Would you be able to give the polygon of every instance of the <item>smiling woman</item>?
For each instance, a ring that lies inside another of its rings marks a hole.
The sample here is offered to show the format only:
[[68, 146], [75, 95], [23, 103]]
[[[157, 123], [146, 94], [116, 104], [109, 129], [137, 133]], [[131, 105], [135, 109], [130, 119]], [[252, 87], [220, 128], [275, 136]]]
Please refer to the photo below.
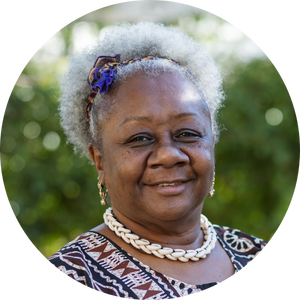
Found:
[[[115, 296], [140, 299], [150, 299], [173, 298], [201, 291], [226, 279], [242, 268], [258, 254], [265, 245], [264, 241], [234, 229], [213, 225], [201, 214], [205, 197], [214, 195], [214, 172], [215, 168], [214, 147], [218, 137], [218, 129], [216, 115], [224, 97], [221, 86], [222, 78], [211, 56], [191, 38], [175, 29], [149, 23], [141, 23], [134, 25], [113, 26], [90, 51], [84, 51], [72, 58], [69, 71], [63, 83], [60, 109], [63, 126], [66, 134], [77, 150], [91, 157], [97, 170], [101, 203], [106, 205], [108, 193], [111, 206], [104, 215], [105, 223], [81, 235], [50, 257], [51, 262], [72, 278], [92, 288]], [[83, 79], [89, 72], [88, 85]]]

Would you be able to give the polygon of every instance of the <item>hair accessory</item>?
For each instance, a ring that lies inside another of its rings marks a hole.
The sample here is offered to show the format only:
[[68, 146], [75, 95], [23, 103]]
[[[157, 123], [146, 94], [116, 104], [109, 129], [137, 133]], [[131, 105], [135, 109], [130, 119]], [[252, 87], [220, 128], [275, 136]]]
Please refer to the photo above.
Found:
[[214, 248], [217, 240], [215, 231], [211, 223], [207, 219], [204, 215], [200, 215], [201, 222], [201, 226], [203, 230], [204, 234], [204, 242], [202, 247], [192, 250], [175, 249], [164, 247], [158, 244], [152, 244], [149, 240], [141, 239], [138, 235], [134, 234], [116, 219], [113, 213], [112, 208], [108, 208], [104, 214], [104, 220], [106, 225], [127, 243], [132, 245], [136, 248], [142, 250], [148, 254], [152, 254], [160, 258], [167, 258], [171, 260], [179, 260], [183, 262], [192, 261], [197, 261], [201, 258], [205, 258]]
[[111, 84], [114, 77], [115, 69], [115, 67], [119, 64], [120, 60], [120, 54], [116, 54], [115, 56], [99, 56], [96, 60], [93, 67], [90, 71], [89, 75], [87, 79], [88, 84], [91, 86], [92, 91], [96, 92], [103, 93], [107, 92], [109, 85]]
[[120, 54], [116, 54], [115, 56], [99, 56], [96, 60], [93, 67], [90, 71], [89, 75], [87, 79], [88, 84], [91, 86], [92, 91], [88, 98], [88, 104], [86, 110], [86, 114], [87, 120], [90, 124], [90, 118], [91, 110], [93, 103], [94, 99], [98, 93], [102, 94], [107, 92], [109, 87], [112, 83], [115, 75], [116, 70], [123, 66], [133, 63], [137, 61], [151, 60], [160, 59], [164, 59], [170, 62], [173, 62], [181, 66], [180, 63], [174, 60], [170, 59], [153, 56], [149, 56], [141, 58], [139, 57], [129, 60], [124, 61], [120, 64]]
[[[105, 192], [103, 192], [104, 188], [104, 185], [101, 184], [100, 181], [98, 181], [97, 185], [99, 190], [99, 194], [101, 199], [101, 205], [103, 205], [103, 206], [107, 204], [107, 198], [106, 200], [108, 193], [108, 192], [107, 188]], [[97, 179], [99, 180], [99, 178]]]
[[210, 199], [212, 196], [213, 198], [213, 196], [215, 192], [214, 186], [215, 180], [215, 171], [214, 174], [211, 188], [209, 194]]

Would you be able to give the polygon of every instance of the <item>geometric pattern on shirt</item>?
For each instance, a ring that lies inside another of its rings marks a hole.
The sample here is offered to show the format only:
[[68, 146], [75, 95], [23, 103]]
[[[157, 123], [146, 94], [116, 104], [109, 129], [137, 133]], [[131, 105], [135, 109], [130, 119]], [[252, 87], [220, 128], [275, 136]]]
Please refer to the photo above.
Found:
[[[200, 285], [194, 285], [185, 283], [156, 271], [136, 259], [126, 252], [115, 243], [99, 233], [91, 231], [88, 231], [66, 245], [49, 258], [50, 262], [54, 264], [58, 269], [75, 280], [91, 288], [111, 295], [134, 299], [169, 299], [184, 296], [202, 291], [217, 284], [217, 282], [213, 282]], [[262, 240], [235, 229], [214, 225], [217, 235], [219, 241], [231, 260], [236, 272], [242, 268], [258, 254], [262, 250], [266, 243]]]
[[225, 240], [227, 244], [229, 244], [231, 248], [240, 252], [244, 252], [243, 253], [250, 251], [254, 246], [254, 244], [249, 239], [244, 237], [240, 237], [232, 232], [227, 232], [225, 233], [224, 234], [224, 240]]

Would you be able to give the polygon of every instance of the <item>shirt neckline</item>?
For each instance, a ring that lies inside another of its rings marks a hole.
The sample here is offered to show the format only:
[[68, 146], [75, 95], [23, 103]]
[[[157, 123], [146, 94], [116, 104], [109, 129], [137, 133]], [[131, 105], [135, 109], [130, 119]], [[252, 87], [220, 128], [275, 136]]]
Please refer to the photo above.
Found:
[[[187, 287], [194, 289], [198, 289], [202, 287], [206, 287], [208, 285], [213, 285], [221, 283], [219, 282], [212, 282], [201, 284], [191, 284], [172, 277], [164, 274], [153, 269], [149, 266], [140, 261], [130, 254], [117, 244], [103, 234], [93, 230], [90, 230], [85, 233], [94, 233], [104, 238], [114, 246], [117, 250], [121, 251], [124, 255], [129, 257], [142, 266], [150, 273], [159, 274], [163, 276], [168, 280], [171, 285], [174, 285], [170, 282], [174, 281], [178, 284], [182, 283]], [[234, 268], [235, 272], [234, 274], [236, 274], [238, 270], [237, 266], [235, 265], [233, 260], [232, 259], [232, 254], [226, 246], [226, 245], [223, 241], [219, 235], [217, 231], [216, 230], [216, 235], [218, 240], [228, 256]], [[212, 226], [216, 227], [220, 227], [221, 226], [215, 225]]]

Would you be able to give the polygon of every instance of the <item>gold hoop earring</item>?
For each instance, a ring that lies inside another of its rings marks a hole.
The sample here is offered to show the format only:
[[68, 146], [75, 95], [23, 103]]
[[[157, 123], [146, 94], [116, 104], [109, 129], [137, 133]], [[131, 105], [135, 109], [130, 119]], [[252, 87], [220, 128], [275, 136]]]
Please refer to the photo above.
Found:
[[213, 198], [213, 196], [215, 192], [214, 186], [215, 180], [215, 171], [214, 174], [211, 188], [209, 194], [210, 199], [212, 196]]
[[[103, 191], [104, 189], [104, 185], [101, 184], [100, 181], [98, 181], [97, 185], [99, 190], [99, 193], [101, 200], [100, 202], [103, 206], [107, 204], [107, 198], [106, 200], [108, 192], [107, 188], [105, 192]], [[99, 180], [99, 176], [98, 179]]]

